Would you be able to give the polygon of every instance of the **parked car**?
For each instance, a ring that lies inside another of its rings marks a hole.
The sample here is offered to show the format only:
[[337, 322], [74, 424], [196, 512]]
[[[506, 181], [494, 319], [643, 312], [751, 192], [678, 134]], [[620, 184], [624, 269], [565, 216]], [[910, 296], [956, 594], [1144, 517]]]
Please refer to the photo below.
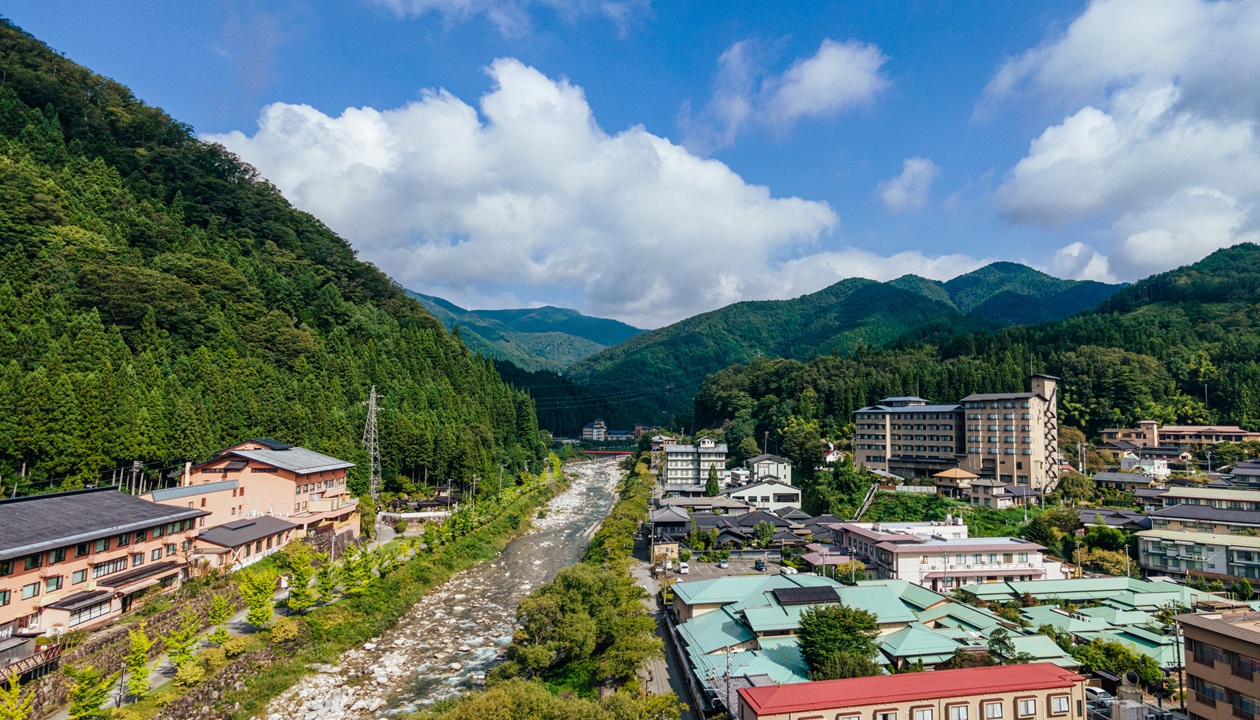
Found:
[[718, 564], [718, 568], [724, 569], [729, 568], [729, 564], [727, 560], [721, 560]]
[[672, 569], [673, 565], [672, 564], [672, 560], [666, 559], [664, 563], [664, 569], [668, 571], [668, 570]]
[[754, 569], [757, 571], [766, 571], [766, 561], [763, 559], [757, 559], [754, 564]]
[[1110, 707], [1115, 702], [1115, 698], [1107, 691], [1099, 687], [1089, 686], [1085, 688], [1086, 703], [1102, 708]]
[[686, 562], [680, 562], [678, 569], [678, 574], [689, 574], [689, 564]]
[[798, 573], [798, 570], [789, 566], [784, 565], [781, 569], [781, 574], [788, 575], [793, 575]]

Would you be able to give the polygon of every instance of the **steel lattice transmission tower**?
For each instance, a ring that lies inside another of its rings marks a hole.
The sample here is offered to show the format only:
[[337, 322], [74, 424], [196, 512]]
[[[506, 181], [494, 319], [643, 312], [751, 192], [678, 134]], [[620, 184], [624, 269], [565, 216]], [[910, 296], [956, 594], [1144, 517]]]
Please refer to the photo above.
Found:
[[372, 385], [370, 391], [366, 424], [362, 440], [369, 453], [369, 473], [370, 495], [375, 505], [379, 502], [379, 489], [381, 478], [381, 472], [377, 418], [377, 396], [375, 385]]

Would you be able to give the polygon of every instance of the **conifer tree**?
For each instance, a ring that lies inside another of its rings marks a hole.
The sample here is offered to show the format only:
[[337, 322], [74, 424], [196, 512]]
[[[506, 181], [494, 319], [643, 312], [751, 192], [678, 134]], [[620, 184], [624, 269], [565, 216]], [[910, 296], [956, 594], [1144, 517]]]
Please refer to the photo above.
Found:
[[68, 695], [69, 707], [68, 716], [70, 720], [105, 720], [111, 713], [107, 710], [103, 710], [102, 706], [109, 695], [111, 687], [118, 678], [118, 673], [107, 676], [90, 666], [80, 670], [66, 668], [66, 673], [73, 681]]
[[11, 675], [8, 679], [7, 685], [0, 683], [0, 720], [28, 720], [33, 706], [34, 694], [24, 692], [18, 681], [16, 675]]
[[274, 597], [276, 585], [276, 572], [271, 569], [254, 569], [241, 574], [238, 583], [238, 589], [247, 606], [246, 621], [256, 628], [265, 628], [271, 621], [274, 615]]

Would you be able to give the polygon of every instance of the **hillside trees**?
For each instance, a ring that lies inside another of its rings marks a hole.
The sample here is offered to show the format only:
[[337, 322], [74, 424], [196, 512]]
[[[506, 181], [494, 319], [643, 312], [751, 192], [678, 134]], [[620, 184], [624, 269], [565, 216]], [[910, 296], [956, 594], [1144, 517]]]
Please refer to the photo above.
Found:
[[[276, 189], [222, 148], [199, 142], [188, 127], [135, 100], [127, 89], [65, 60], [6, 21], [0, 21], [0, 68], [7, 78], [0, 90], [0, 392], [0, 472], [6, 495], [80, 486], [123, 478], [131, 486], [150, 488], [172, 470], [248, 437], [269, 436], [353, 461], [350, 490], [366, 491], [366, 458], [360, 442], [367, 388], [374, 383], [385, 397], [381, 410], [382, 460], [387, 490], [403, 489], [412, 477], [453, 478], [457, 483], [507, 467], [537, 471], [542, 452], [530, 397], [504, 384], [490, 361], [471, 355], [416, 303], [315, 218], [292, 209]], [[142, 463], [133, 483], [132, 461]]]

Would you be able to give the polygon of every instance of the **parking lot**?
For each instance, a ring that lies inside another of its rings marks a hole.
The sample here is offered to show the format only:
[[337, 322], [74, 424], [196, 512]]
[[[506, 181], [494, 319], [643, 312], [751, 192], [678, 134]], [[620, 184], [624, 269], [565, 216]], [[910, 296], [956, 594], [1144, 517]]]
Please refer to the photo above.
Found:
[[734, 558], [728, 561], [729, 568], [720, 568], [717, 563], [701, 562], [688, 562], [689, 572], [685, 575], [677, 574], [678, 564], [674, 563], [672, 569], [668, 570], [665, 577], [673, 578], [678, 581], [699, 580], [733, 576], [758, 574], [763, 575], [779, 574], [784, 567], [776, 560], [770, 560], [766, 562], [766, 570], [760, 572], [754, 569], [755, 558], [744, 558], [738, 559]]

